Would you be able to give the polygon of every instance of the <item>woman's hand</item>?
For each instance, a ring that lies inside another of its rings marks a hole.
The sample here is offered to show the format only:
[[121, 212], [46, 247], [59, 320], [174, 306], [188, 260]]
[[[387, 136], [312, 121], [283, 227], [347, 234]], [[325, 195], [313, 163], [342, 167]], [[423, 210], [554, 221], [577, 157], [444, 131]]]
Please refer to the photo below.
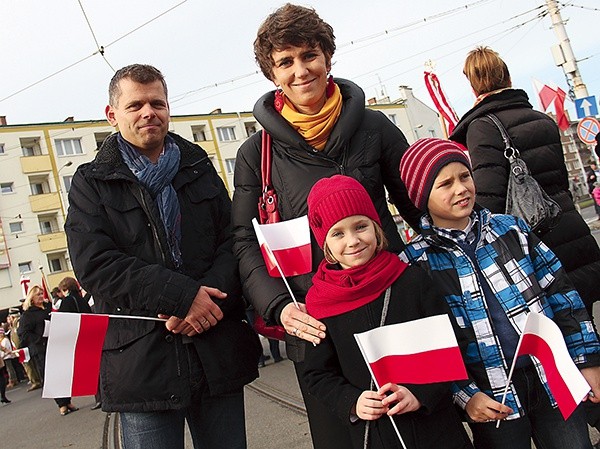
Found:
[[588, 399], [594, 403], [600, 403], [600, 367], [589, 367], [587, 368], [583, 368], [580, 370], [582, 374], [590, 386], [592, 391], [584, 398], [584, 401]]
[[294, 303], [290, 303], [283, 308], [280, 316], [280, 320], [287, 333], [315, 344], [319, 344], [325, 336], [326, 326], [306, 313], [306, 305], [300, 302], [298, 308]]
[[360, 395], [356, 403], [355, 410], [356, 414], [360, 419], [367, 420], [375, 420], [380, 418], [384, 414], [388, 412], [388, 407], [383, 405], [382, 402], [384, 396], [374, 391], [367, 390]]
[[467, 402], [465, 410], [470, 418], [475, 422], [486, 422], [505, 419], [508, 415], [513, 413], [513, 411], [510, 407], [503, 405], [485, 394], [486, 393], [478, 392]]
[[[379, 389], [377, 393], [383, 396], [382, 405], [389, 409], [386, 413], [390, 416], [396, 414], [401, 414], [416, 411], [421, 407], [421, 403], [410, 390], [403, 386], [392, 383], [387, 383]], [[394, 403], [393, 407], [389, 408]], [[392, 393], [388, 395], [387, 393]]]

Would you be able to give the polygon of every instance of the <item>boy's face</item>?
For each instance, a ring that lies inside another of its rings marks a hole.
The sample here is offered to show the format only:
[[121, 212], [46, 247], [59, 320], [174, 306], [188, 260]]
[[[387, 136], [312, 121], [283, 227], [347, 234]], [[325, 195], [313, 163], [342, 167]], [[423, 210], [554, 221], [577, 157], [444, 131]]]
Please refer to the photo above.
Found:
[[435, 226], [444, 228], [463, 229], [467, 226], [471, 212], [474, 206], [475, 200], [475, 186], [469, 169], [461, 163], [457, 162], [452, 162], [441, 169], [434, 182], [428, 201], [428, 210]]

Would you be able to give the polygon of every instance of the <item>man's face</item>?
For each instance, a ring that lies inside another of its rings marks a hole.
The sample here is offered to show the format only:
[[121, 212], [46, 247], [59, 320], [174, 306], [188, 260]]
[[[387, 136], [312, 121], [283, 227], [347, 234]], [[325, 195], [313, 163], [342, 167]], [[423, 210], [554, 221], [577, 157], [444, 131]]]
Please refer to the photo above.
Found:
[[121, 93], [117, 100], [115, 105], [108, 105], [105, 112], [108, 120], [111, 125], [119, 128], [123, 138], [143, 154], [155, 161], [162, 150], [165, 137], [168, 131], [169, 113], [169, 107], [166, 95], [162, 84], [159, 80], [146, 84], [138, 83], [128, 78], [124, 78], [118, 83]]

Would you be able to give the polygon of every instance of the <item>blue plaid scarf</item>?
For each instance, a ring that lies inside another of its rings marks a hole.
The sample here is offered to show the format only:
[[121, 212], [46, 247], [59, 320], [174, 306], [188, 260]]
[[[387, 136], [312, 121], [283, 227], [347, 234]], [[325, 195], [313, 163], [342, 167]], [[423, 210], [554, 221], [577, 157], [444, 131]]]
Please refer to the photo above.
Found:
[[181, 239], [181, 212], [176, 192], [172, 185], [172, 181], [179, 168], [180, 156], [180, 151], [176, 143], [170, 136], [166, 135], [164, 150], [154, 165], [149, 158], [141, 154], [130, 145], [119, 133], [118, 137], [119, 149], [127, 166], [156, 201], [167, 236], [172, 257], [176, 267], [180, 267], [182, 262], [180, 249]]

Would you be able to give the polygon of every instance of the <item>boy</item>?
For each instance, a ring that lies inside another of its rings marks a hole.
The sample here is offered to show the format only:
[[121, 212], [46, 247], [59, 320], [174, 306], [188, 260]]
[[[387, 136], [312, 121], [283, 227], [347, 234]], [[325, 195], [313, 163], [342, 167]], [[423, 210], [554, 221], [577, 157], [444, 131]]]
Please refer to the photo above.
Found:
[[[583, 409], [579, 406], [568, 420], [564, 421], [548, 388], [543, 367], [534, 359], [525, 356], [518, 359], [505, 404], [500, 403], [520, 334], [529, 311], [544, 313], [561, 328], [571, 356], [593, 389], [589, 399], [596, 403], [600, 397], [600, 347], [581, 299], [570, 283], [558, 259], [530, 230], [522, 219], [508, 215], [493, 215], [487, 210], [475, 205], [475, 190], [469, 160], [458, 144], [437, 139], [421, 139], [413, 144], [403, 155], [400, 166], [400, 175], [414, 204], [425, 213], [421, 221], [421, 233], [402, 254], [403, 259], [424, 266], [437, 283], [464, 333], [458, 337], [468, 340], [463, 355], [472, 383], [465, 387], [453, 386], [454, 400], [467, 413], [476, 448], [531, 448], [531, 437], [539, 448], [591, 448]], [[496, 420], [505, 420], [501, 427], [496, 429]]]

